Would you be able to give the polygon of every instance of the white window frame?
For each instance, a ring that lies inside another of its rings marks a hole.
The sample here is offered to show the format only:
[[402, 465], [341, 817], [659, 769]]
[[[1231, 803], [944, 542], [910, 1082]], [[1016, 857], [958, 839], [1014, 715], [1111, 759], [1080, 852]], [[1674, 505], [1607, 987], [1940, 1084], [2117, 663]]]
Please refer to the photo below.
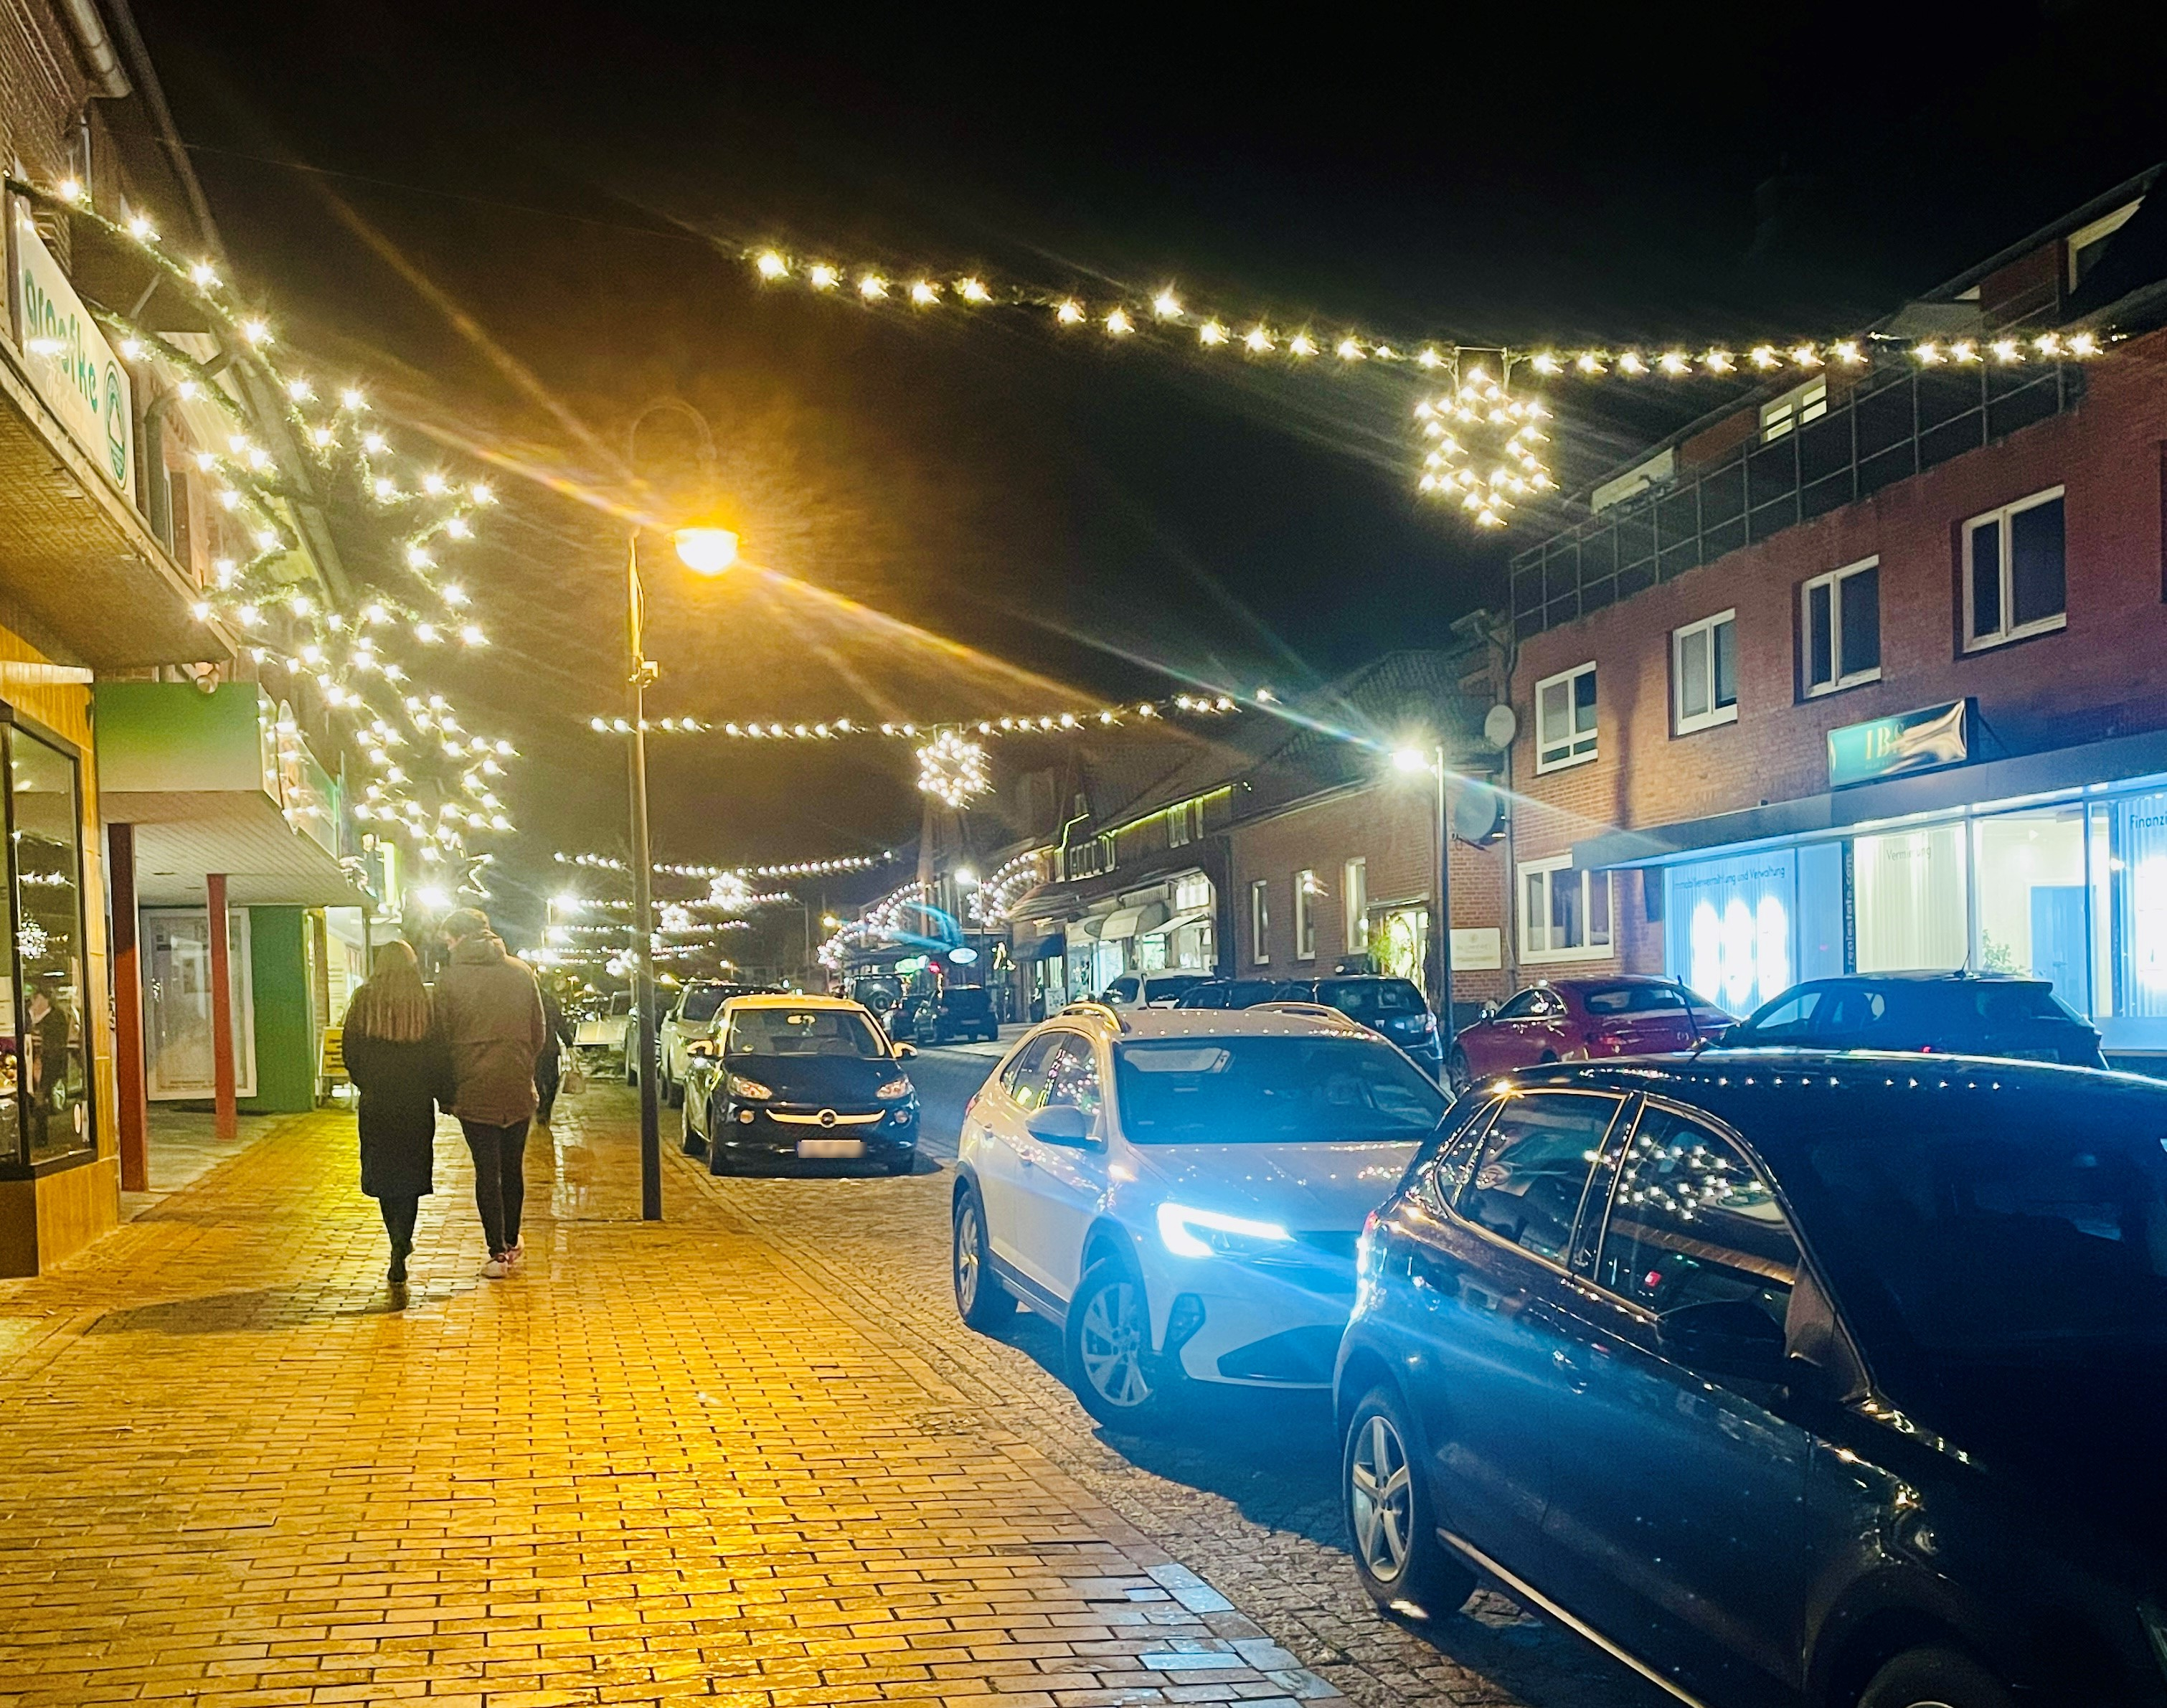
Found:
[[[1598, 677], [1596, 702], [1597, 727], [1580, 735], [1569, 728], [1576, 698], [1572, 687], [1582, 676], [1595, 676], [1597, 663], [1591, 661], [1540, 680], [1534, 687], [1534, 721], [1536, 735], [1536, 771], [1539, 775], [1594, 761], [1598, 756], [1601, 703]], [[1545, 690], [1560, 683], [1566, 684], [1568, 728], [1560, 739], [1553, 740], [1544, 731], [1543, 712]], [[1545, 758], [1545, 751], [1561, 743], [1566, 751], [1555, 758]]]
[[[1799, 610], [1801, 672], [1805, 698], [1817, 698], [1882, 680], [1883, 670], [1878, 660], [1869, 669], [1845, 675], [1842, 669], [1841, 583], [1864, 571], [1879, 569], [1878, 554], [1809, 579], [1800, 586]], [[1831, 606], [1831, 668], [1835, 674], [1828, 682], [1815, 684], [1811, 680], [1811, 596], [1815, 588], [1828, 588]]]
[[[1716, 705], [1715, 630], [1726, 624], [1732, 626], [1735, 652], [1736, 611], [1734, 607], [1672, 631], [1673, 734], [1682, 735], [1737, 721], [1739, 713], [1735, 698], [1727, 705]], [[1683, 709], [1684, 655], [1688, 647], [1697, 641], [1705, 645], [1709, 710], [1690, 715]]]
[[[2064, 607], [2059, 613], [2011, 628], [2009, 623], [2013, 602], [2012, 518], [2026, 511], [2064, 498], [2065, 488], [2058, 485], [2032, 494], [1998, 508], [1964, 518], [1960, 528], [1963, 573], [1962, 581], [1963, 651], [1975, 653], [2066, 627], [2068, 596], [2067, 515], [2064, 503]], [[2004, 626], [1990, 634], [1974, 634], [1974, 540], [1975, 532], [1989, 522], [1996, 525], [1999, 542], [2000, 607]]]
[[[1610, 872], [1574, 872], [1571, 852], [1519, 862], [1514, 900], [1519, 915], [1520, 960], [1523, 965], [1604, 960], [1616, 957], [1617, 920], [1615, 892]], [[1547, 946], [1550, 912], [1549, 899], [1555, 873], [1562, 871], [1580, 880], [1582, 890], [1582, 920], [1587, 919], [1593, 887], [1597, 881], [1605, 888], [1609, 936], [1603, 943], [1555, 949]], [[1544, 902], [1539, 926], [1529, 917], [1527, 899], [1529, 878], [1544, 876]]]
[[1344, 862], [1343, 874], [1343, 906], [1346, 952], [1352, 954], [1366, 952], [1368, 945], [1368, 894], [1366, 857], [1352, 857]]
[[1299, 961], [1313, 961], [1316, 957], [1315, 897], [1320, 893], [1315, 870], [1305, 868], [1294, 874], [1294, 958]]
[[1252, 960], [1254, 964], [1265, 965], [1270, 963], [1269, 880], [1259, 878], [1250, 883], [1250, 923], [1252, 940]]
[[1789, 434], [1797, 427], [1824, 416], [1828, 411], [1827, 378], [1822, 374], [1809, 380], [1762, 406], [1759, 414], [1759, 435], [1762, 443], [1772, 443]]

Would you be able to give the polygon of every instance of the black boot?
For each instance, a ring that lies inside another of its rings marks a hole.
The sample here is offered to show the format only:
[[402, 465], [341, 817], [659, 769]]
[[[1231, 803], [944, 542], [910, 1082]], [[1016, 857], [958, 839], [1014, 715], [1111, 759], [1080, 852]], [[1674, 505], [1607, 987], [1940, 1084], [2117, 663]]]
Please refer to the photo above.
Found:
[[392, 1285], [403, 1285], [407, 1279], [406, 1260], [411, 1250], [411, 1242], [402, 1242], [393, 1244], [391, 1260], [387, 1272], [387, 1281]]

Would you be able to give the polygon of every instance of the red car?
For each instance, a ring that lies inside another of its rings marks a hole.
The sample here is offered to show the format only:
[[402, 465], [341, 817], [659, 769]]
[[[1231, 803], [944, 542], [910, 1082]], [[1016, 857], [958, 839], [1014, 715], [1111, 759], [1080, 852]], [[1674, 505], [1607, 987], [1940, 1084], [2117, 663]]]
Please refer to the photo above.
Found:
[[1640, 974], [1543, 981], [1523, 989], [1456, 1036], [1447, 1064], [1449, 1084], [1454, 1092], [1486, 1076], [1550, 1061], [1657, 1053], [1689, 1049], [1700, 1042], [1718, 1042], [1735, 1018], [1676, 981]]

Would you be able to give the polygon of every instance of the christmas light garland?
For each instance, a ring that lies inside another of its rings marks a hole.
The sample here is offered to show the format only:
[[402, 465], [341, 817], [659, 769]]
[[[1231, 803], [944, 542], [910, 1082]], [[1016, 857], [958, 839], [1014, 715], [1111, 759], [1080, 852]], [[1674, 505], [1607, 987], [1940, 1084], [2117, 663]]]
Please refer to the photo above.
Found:
[[[938, 718], [872, 722], [845, 716], [811, 722], [770, 720], [718, 722], [691, 718], [665, 717], [640, 722], [643, 732], [678, 735], [720, 735], [730, 740], [832, 740], [859, 736], [912, 740], [948, 728], [983, 736], [1057, 734], [1119, 726], [1131, 721], [1161, 720], [1174, 713], [1217, 717], [1239, 711], [1240, 704], [1232, 696], [1184, 694], [1167, 699], [1068, 708], [1059, 712], [972, 719]], [[588, 728], [598, 734], [630, 734], [633, 725], [628, 718], [596, 716], [588, 719]]]
[[[897, 857], [892, 851], [876, 855], [853, 855], [785, 863], [729, 867], [654, 862], [652, 869], [654, 875], [707, 880], [732, 878], [741, 879], [773, 879], [853, 873], [893, 862]], [[557, 863], [622, 873], [630, 870], [629, 862], [616, 857], [591, 853], [567, 854], [559, 851], [552, 857]]]
[[[405, 841], [423, 862], [463, 865], [463, 888], [480, 892], [475, 873], [488, 857], [468, 850], [467, 833], [513, 829], [494, 789], [512, 744], [468, 733], [442, 692], [400, 692], [410, 681], [407, 667], [380, 650], [396, 634], [421, 648], [486, 646], [487, 634], [471, 618], [464, 588], [438, 576], [438, 553], [474, 536], [471, 516], [495, 501], [486, 481], [457, 482], [431, 460], [406, 459], [370, 421], [366, 395], [351, 384], [321, 395], [315, 381], [275, 360], [276, 334], [264, 316], [234, 301], [212, 263], [183, 261], [162, 247], [155, 225], [142, 215], [109, 218], [72, 180], [49, 188], [8, 176], [6, 187], [24, 201], [89, 224], [129, 247], [224, 334], [214, 363], [104, 307], [93, 307], [93, 318], [114, 332], [123, 359], [165, 369], [180, 400], [215, 406], [233, 426], [224, 443], [195, 449], [195, 472], [216, 481], [211, 501], [246, 533], [252, 552], [212, 560], [212, 584], [192, 607], [199, 622], [221, 623], [257, 664], [314, 687], [329, 708], [352, 720], [344, 733], [373, 772], [352, 810], [373, 835]], [[423, 611], [387, 590], [372, 589], [352, 611], [335, 609], [278, 575], [279, 563], [301, 544], [289, 507], [321, 501], [292, 486], [272, 451], [257, 442], [255, 409], [226, 379], [234, 371], [277, 404], [302, 451], [323, 474], [349, 473], [365, 501], [398, 525], [394, 544], [404, 570], [437, 608]], [[53, 358], [35, 337], [26, 342], [26, 357]]]
[[969, 909], [974, 922], [988, 928], [1004, 925], [1014, 905], [1051, 878], [1052, 847], [1039, 847], [1013, 857], [982, 881], [971, 894]]

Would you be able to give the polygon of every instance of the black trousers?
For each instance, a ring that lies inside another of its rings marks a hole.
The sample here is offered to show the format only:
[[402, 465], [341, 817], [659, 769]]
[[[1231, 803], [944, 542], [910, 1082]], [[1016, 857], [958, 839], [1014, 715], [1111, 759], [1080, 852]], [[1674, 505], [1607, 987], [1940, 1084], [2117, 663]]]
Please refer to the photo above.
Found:
[[519, 1242], [524, 1192], [523, 1149], [530, 1123], [525, 1119], [507, 1126], [491, 1126], [461, 1120], [462, 1129], [474, 1161], [477, 1206], [492, 1257], [501, 1257]]
[[419, 1196], [409, 1195], [385, 1195], [379, 1197], [379, 1209], [391, 1245], [402, 1253], [411, 1249], [418, 1211]]
[[559, 1054], [554, 1052], [538, 1058], [534, 1070], [534, 1081], [539, 1101], [536, 1120], [542, 1125], [548, 1125], [561, 1081], [561, 1062]]

